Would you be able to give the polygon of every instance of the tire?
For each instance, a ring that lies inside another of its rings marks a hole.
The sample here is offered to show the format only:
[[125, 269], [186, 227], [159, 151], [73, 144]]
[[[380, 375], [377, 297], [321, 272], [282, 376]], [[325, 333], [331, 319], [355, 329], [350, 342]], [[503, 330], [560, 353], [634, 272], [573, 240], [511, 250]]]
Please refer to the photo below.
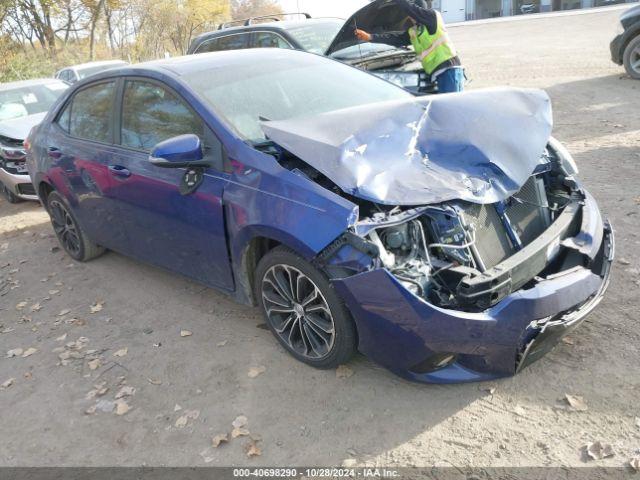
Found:
[[47, 210], [50, 216], [53, 228], [57, 238], [61, 246], [68, 255], [75, 260], [84, 262], [97, 257], [104, 253], [105, 249], [99, 246], [90, 240], [82, 229], [76, 218], [71, 211], [67, 203], [61, 195], [54, 191], [49, 194], [47, 198]]
[[2, 183], [0, 183], [0, 190], [2, 194], [2, 195], [9, 203], [14, 204], [21, 203], [22, 199], [15, 195], [7, 186]]
[[292, 356], [302, 362], [320, 369], [331, 369], [349, 361], [356, 351], [356, 333], [354, 323], [344, 303], [335, 291], [326, 276], [304, 259], [285, 247], [277, 247], [266, 254], [260, 261], [256, 269], [254, 290], [256, 298], [269, 328], [277, 339]]
[[632, 78], [636, 79], [640, 79], [640, 35], [631, 40], [625, 49], [623, 56], [623, 61], [625, 68], [627, 72]]

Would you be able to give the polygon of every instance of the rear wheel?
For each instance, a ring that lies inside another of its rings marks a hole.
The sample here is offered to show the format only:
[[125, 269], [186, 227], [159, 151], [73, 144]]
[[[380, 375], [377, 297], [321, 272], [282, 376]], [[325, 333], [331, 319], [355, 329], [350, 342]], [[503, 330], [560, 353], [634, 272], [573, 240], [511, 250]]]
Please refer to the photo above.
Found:
[[2, 194], [3, 197], [10, 203], [15, 204], [21, 202], [22, 200], [11, 191], [7, 186], [2, 183], [0, 183], [0, 190]]
[[266, 254], [259, 263], [256, 272], [255, 294], [270, 329], [279, 342], [298, 360], [318, 368], [334, 368], [348, 361], [356, 351], [356, 338], [355, 327], [348, 311], [324, 274], [287, 248], [279, 247]]
[[67, 254], [77, 261], [87, 261], [100, 255], [104, 252], [104, 248], [97, 245], [90, 240], [82, 229], [63, 198], [56, 192], [51, 192], [47, 198], [47, 209], [49, 213], [54, 231], [60, 244]]
[[624, 52], [623, 58], [624, 64], [626, 70], [630, 76], [636, 79], [640, 79], [640, 36], [636, 36], [627, 46]]

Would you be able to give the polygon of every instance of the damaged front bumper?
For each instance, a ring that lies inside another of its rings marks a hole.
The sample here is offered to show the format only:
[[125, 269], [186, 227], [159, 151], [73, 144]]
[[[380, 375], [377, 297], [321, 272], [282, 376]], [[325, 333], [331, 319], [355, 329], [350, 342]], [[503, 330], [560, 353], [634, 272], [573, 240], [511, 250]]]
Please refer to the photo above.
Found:
[[332, 281], [349, 308], [357, 325], [360, 351], [373, 360], [405, 378], [422, 382], [446, 383], [480, 381], [512, 375], [541, 357], [553, 347], [559, 339], [577, 326], [600, 301], [607, 287], [614, 254], [614, 238], [610, 224], [602, 221], [597, 205], [591, 196], [587, 194], [582, 209], [582, 223], [578, 234], [561, 242], [561, 248], [571, 250], [585, 256], [585, 266], [576, 266], [543, 278], [536, 278], [533, 287], [529, 284], [505, 297], [498, 303], [480, 313], [465, 312], [437, 307], [410, 292], [387, 269], [378, 269]]

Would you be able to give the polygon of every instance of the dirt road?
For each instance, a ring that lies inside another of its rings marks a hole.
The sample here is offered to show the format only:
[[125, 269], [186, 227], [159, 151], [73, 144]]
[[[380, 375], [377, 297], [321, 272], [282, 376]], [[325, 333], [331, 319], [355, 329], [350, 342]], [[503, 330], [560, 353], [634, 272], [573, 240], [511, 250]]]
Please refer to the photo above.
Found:
[[[451, 34], [459, 49], [475, 88], [502, 85], [541, 87], [549, 92], [555, 105], [555, 134], [576, 156], [584, 180], [617, 231], [618, 259], [608, 296], [586, 322], [551, 354], [513, 378], [486, 384], [442, 386], [409, 384], [360, 357], [349, 365], [354, 375], [339, 379], [334, 371], [315, 371], [290, 358], [263, 327], [257, 310], [240, 306], [212, 290], [113, 253], [86, 264], [73, 263], [58, 248], [44, 212], [35, 204], [12, 205], [0, 203], [0, 383], [13, 378], [13, 384], [0, 389], [0, 465], [206, 465], [341, 465], [345, 460], [382, 465], [457, 466], [585, 466], [582, 445], [596, 441], [611, 443], [616, 455], [591, 464], [622, 466], [640, 449], [640, 348], [639, 309], [640, 249], [640, 82], [629, 80], [609, 59], [608, 44], [615, 30], [616, 12], [451, 28]], [[260, 436], [261, 457], [248, 458], [243, 448], [249, 437], [239, 437], [215, 449], [209, 448], [213, 436], [231, 431], [234, 418], [246, 415], [251, 433]], [[565, 394], [583, 396], [587, 411], [571, 411], [564, 400]], [[130, 410], [122, 415], [107, 412], [119, 391]], [[255, 379], [247, 376], [251, 367], [267, 367]], [[23, 353], [6, 359], [5, 351], [21, 348]], [[96, 413], [84, 413], [99, 401]], [[193, 334], [181, 337], [181, 329]]]

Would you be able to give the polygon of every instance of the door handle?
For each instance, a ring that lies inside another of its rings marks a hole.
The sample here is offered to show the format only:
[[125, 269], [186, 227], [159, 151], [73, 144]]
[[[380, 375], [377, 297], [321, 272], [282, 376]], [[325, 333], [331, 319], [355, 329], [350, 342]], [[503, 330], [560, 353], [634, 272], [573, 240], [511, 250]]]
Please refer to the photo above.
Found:
[[61, 158], [62, 154], [62, 152], [56, 147], [51, 146], [47, 148], [47, 152], [48, 156], [52, 158], [57, 159]]
[[125, 178], [130, 176], [131, 172], [126, 168], [122, 166], [118, 165], [111, 165], [107, 167], [112, 175]]

